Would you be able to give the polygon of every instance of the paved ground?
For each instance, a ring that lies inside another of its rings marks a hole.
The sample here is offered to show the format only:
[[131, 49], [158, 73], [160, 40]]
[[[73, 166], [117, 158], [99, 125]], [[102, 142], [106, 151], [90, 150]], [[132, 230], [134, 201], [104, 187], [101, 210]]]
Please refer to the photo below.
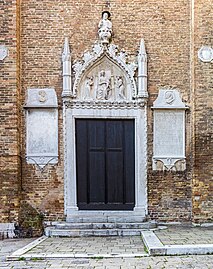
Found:
[[[37, 259], [13, 261], [6, 261], [5, 257], [9, 254], [32, 241], [32, 239], [13, 239], [0, 241], [0, 269], [82, 269], [162, 269], [213, 269], [213, 255], [167, 256], [129, 258], [80, 258], [58, 259], [53, 259], [41, 260]], [[113, 253], [131, 253], [137, 251], [145, 253], [140, 237], [130, 237], [92, 238], [88, 237], [88, 238], [49, 238], [30, 251], [33, 253], [37, 252], [46, 253], [50, 252], [55, 253], [62, 251], [67, 253], [73, 251], [76, 253], [98, 253], [100, 254], [104, 252]], [[164, 243], [176, 243], [180, 244], [184, 239], [186, 243], [191, 243], [203, 239], [202, 243], [212, 243], [213, 237], [213, 231], [209, 229], [202, 230], [194, 229], [187, 230], [178, 227], [155, 232]], [[186, 240], [187, 237], [189, 241]]]
[[175, 227], [168, 227], [167, 229], [154, 231], [156, 232], [155, 233], [160, 240], [164, 245], [175, 245], [194, 244], [213, 244], [213, 227], [205, 228], [191, 227], [193, 228], [187, 227], [183, 227], [177, 226]]
[[213, 269], [213, 256], [208, 256], [189, 256], [155, 257], [127, 258], [95, 259], [88, 259], [83, 258], [81, 259], [77, 258], [73, 259], [62, 259], [44, 260], [46, 261], [38, 260], [25, 261], [3, 262], [0, 265], [0, 269]]
[[141, 237], [139, 236], [135, 236], [117, 237], [114, 236], [110, 237], [103, 237], [71, 238], [73, 239], [67, 238], [49, 238], [28, 252], [28, 254], [46, 253], [53, 254], [58, 254], [62, 253], [67, 254], [67, 253], [80, 254], [98, 255], [107, 254], [130, 254], [137, 253], [146, 254]]

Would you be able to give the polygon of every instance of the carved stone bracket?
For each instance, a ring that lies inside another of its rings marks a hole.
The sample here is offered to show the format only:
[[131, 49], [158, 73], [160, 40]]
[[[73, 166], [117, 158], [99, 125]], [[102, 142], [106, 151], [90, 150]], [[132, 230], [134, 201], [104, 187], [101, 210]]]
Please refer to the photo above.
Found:
[[27, 156], [26, 159], [27, 163], [32, 164], [33, 164], [33, 163], [37, 165], [40, 170], [43, 171], [46, 165], [50, 164], [54, 164], [58, 163], [58, 157], [52, 156], [53, 157], [49, 156], [50, 157], [44, 156], [32, 156], [34, 157], [30, 156], [31, 157]]
[[[185, 158], [179, 157], [173, 158], [175, 157], [156, 157], [156, 155], [153, 159], [153, 170], [161, 170], [161, 166], [157, 163], [160, 162], [164, 165], [163, 166], [162, 170], [175, 170], [173, 171], [181, 170], [185, 170], [186, 168], [186, 163]], [[177, 167], [176, 164], [179, 162], [181, 163], [179, 165], [177, 169]], [[180, 166], [181, 164], [181, 168]]]

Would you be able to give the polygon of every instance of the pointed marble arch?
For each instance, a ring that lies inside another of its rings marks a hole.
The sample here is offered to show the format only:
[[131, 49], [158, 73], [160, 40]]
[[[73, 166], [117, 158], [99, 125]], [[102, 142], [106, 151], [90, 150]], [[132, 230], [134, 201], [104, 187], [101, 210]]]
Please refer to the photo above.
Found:
[[118, 48], [116, 45], [112, 44], [107, 47], [102, 45], [103, 44], [96, 43], [93, 47], [91, 52], [88, 51], [83, 54], [82, 60], [78, 61], [74, 63], [73, 68], [75, 76], [75, 78], [72, 91], [73, 95], [73, 97], [75, 97], [79, 94], [77, 92], [80, 84], [87, 71], [100, 62], [101, 64], [102, 59], [106, 58], [107, 59], [113, 64], [119, 68], [126, 76], [130, 82], [131, 87], [132, 97], [135, 98], [137, 94], [137, 88], [134, 77], [135, 73], [135, 71], [137, 68], [137, 64], [135, 63], [127, 63], [127, 55], [124, 51], [120, 52], [119, 53]]

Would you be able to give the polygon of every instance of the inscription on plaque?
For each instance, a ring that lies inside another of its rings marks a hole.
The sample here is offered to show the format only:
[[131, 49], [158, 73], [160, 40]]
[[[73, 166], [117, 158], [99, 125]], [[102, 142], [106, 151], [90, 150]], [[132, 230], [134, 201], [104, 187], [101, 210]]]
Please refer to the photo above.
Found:
[[[185, 170], [185, 109], [187, 108], [180, 98], [178, 90], [168, 89], [161, 89], [157, 99], [154, 103], [153, 110], [154, 108], [154, 120], [153, 159], [153, 170], [171, 170]], [[159, 162], [163, 163], [163, 167], [159, 166]]]
[[184, 141], [183, 132], [184, 112], [180, 111], [173, 112], [171, 111], [156, 111], [154, 117], [155, 127], [154, 131], [155, 135], [155, 155], [158, 156], [172, 157], [179, 156], [184, 157], [184, 153], [183, 144]]
[[32, 164], [36, 164], [42, 169], [48, 164], [56, 164], [58, 161], [58, 117], [57, 100], [56, 95], [54, 89], [29, 89], [27, 103], [25, 107], [26, 109], [26, 126], [27, 130], [26, 137], [26, 157], [27, 163]]

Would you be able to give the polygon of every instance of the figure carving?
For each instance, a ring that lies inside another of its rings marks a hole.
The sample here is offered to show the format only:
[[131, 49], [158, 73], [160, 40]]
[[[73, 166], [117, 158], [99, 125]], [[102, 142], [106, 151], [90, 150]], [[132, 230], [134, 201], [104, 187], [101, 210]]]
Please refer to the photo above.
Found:
[[104, 11], [102, 14], [102, 18], [100, 22], [99, 23], [98, 28], [99, 28], [98, 32], [100, 40], [102, 44], [108, 44], [110, 39], [112, 35], [112, 24], [110, 20], [109, 21], [110, 13], [108, 11]]
[[175, 100], [175, 96], [173, 92], [173, 91], [168, 90], [168, 91], [165, 92], [165, 97], [167, 105], [168, 104], [172, 104]]
[[118, 94], [118, 97], [121, 99], [126, 99], [124, 92], [124, 85], [122, 76], [117, 76], [116, 79], [116, 86]]
[[40, 90], [38, 93], [39, 98], [39, 102], [43, 103], [47, 101], [47, 95], [45, 91], [44, 90]]
[[99, 79], [97, 93], [97, 99], [102, 100], [100, 99], [104, 99], [107, 100], [111, 94], [111, 84], [110, 86], [111, 79], [108, 77], [107, 76], [105, 70], [101, 70], [99, 74]]
[[93, 84], [93, 76], [89, 77], [86, 78], [85, 88], [85, 92], [84, 99], [90, 99], [91, 97], [91, 92]]

